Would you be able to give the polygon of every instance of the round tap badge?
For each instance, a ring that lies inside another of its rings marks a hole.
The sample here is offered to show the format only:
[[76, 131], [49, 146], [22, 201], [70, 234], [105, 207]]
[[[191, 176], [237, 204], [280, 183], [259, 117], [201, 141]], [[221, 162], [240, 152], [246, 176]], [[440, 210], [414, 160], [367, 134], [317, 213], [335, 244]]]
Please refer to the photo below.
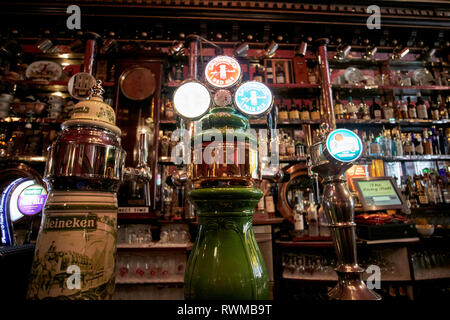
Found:
[[47, 192], [42, 186], [37, 184], [32, 184], [34, 185], [29, 186], [22, 191], [18, 198], [17, 204], [20, 212], [25, 215], [33, 215], [40, 212], [44, 206], [47, 196]]
[[226, 56], [219, 56], [209, 61], [205, 69], [205, 77], [208, 83], [215, 87], [222, 88], [226, 88], [236, 84], [240, 77], [241, 73], [241, 69], [238, 61], [233, 58]]
[[362, 152], [362, 143], [358, 135], [351, 130], [343, 129], [338, 129], [331, 132], [328, 136], [326, 142], [327, 148], [332, 157], [339, 161], [344, 162], [350, 162], [355, 160], [359, 158]]
[[192, 120], [200, 117], [204, 115], [208, 110], [211, 102], [211, 98], [210, 94], [208, 90], [205, 86], [200, 83], [195, 81], [190, 81], [192, 82], [187, 82], [178, 87], [174, 94], [173, 101], [174, 107], [178, 115], [186, 119]]
[[247, 115], [252, 116], [260, 115], [264, 113], [269, 110], [272, 105], [273, 99], [272, 93], [268, 87], [262, 83], [257, 81], [251, 81], [243, 84], [239, 87], [235, 93], [234, 97], [237, 108], [243, 113]]

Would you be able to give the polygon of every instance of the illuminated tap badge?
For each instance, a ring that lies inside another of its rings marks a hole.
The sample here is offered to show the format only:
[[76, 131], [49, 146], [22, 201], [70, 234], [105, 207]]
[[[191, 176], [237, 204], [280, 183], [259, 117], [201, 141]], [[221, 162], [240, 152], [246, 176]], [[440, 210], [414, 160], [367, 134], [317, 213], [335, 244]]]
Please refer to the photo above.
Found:
[[355, 160], [359, 158], [362, 152], [362, 143], [360, 139], [357, 134], [350, 130], [344, 129], [338, 129], [331, 132], [328, 136], [326, 142], [327, 148], [331, 156], [337, 160], [343, 162], [350, 162]]
[[250, 116], [259, 115], [264, 113], [272, 107], [273, 98], [272, 94], [270, 90], [267, 86], [260, 82], [256, 81], [251, 81], [243, 84], [238, 88], [235, 94], [235, 103], [238, 109], [243, 113]]
[[18, 198], [17, 204], [20, 212], [25, 215], [33, 215], [40, 212], [44, 206], [47, 197], [47, 193], [45, 189], [39, 185], [35, 184], [28, 187], [22, 191]]
[[229, 87], [237, 83], [240, 77], [241, 73], [241, 69], [238, 61], [233, 58], [226, 56], [219, 56], [209, 61], [205, 69], [205, 77], [209, 84], [215, 87], [222, 88]]

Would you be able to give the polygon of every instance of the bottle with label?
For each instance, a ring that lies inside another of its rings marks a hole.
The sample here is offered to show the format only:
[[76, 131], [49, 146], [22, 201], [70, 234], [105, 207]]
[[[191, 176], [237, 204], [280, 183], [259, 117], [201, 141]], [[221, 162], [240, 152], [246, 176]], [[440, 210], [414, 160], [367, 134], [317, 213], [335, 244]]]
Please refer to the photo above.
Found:
[[300, 119], [303, 120], [307, 121], [310, 120], [310, 114], [308, 106], [303, 102], [301, 109], [300, 115]]
[[279, 139], [278, 145], [279, 143], [279, 157], [286, 156], [286, 145], [285, 136], [283, 132], [283, 131], [280, 130], [280, 134], [278, 136], [278, 141]]
[[376, 101], [374, 97], [373, 99], [372, 108], [373, 118], [377, 120], [381, 120], [382, 118], [382, 111], [380, 106]]
[[408, 114], [408, 118], [411, 119], [417, 119], [417, 112], [416, 107], [411, 101], [410, 97], [407, 97]]
[[304, 236], [305, 231], [304, 218], [304, 213], [303, 196], [303, 192], [298, 190], [296, 198], [295, 196], [294, 216], [294, 230], [296, 237], [300, 237]]
[[408, 105], [406, 101], [402, 100], [401, 109], [401, 119], [405, 120], [408, 119], [409, 119]]
[[341, 102], [337, 96], [336, 102], [334, 107], [336, 118], [337, 119], [342, 120], [340, 119], [345, 119], [344, 111], [343, 110], [343, 106]]
[[425, 191], [423, 185], [422, 187], [421, 179], [417, 176], [414, 177], [414, 178], [416, 186], [417, 200], [419, 206], [425, 206], [429, 204], [429, 200], [428, 195]]
[[316, 101], [314, 100], [313, 99], [312, 106], [310, 114], [311, 120], [319, 120], [320, 118], [320, 112], [316, 105]]
[[423, 132], [423, 154], [428, 155], [432, 155], [433, 153], [432, 143], [430, 138], [429, 138], [427, 129], [424, 129]]
[[371, 141], [370, 148], [370, 156], [382, 156], [382, 151], [381, 146], [379, 143], [379, 137], [373, 137], [375, 136], [371, 133], [369, 136], [369, 140]]
[[404, 154], [403, 148], [403, 144], [401, 138], [399, 136], [395, 136], [395, 138], [396, 154], [398, 156], [403, 156]]
[[309, 84], [317, 84], [317, 78], [315, 73], [314, 70], [309, 70], [308, 73], [308, 78]]
[[365, 102], [363, 98], [362, 101], [360, 105], [360, 109], [361, 119], [366, 120], [370, 120], [371, 118], [370, 114], [369, 107]]
[[387, 102], [389, 103], [384, 103], [383, 108], [384, 119], [387, 120], [393, 119], [395, 118], [394, 114], [394, 110], [392, 101]]
[[436, 103], [432, 103], [431, 99], [430, 101], [430, 107], [431, 119], [434, 120], [440, 120], [440, 114], [438, 105]]
[[319, 236], [319, 224], [317, 211], [317, 207], [314, 200], [314, 195], [311, 191], [309, 194], [309, 206], [307, 210], [308, 233], [310, 237], [315, 237]]
[[418, 91], [417, 96], [416, 108], [417, 114], [417, 118], [420, 119], [428, 119], [428, 114], [426, 105], [421, 96], [420, 91]]
[[264, 72], [262, 67], [258, 65], [257, 65], [255, 69], [255, 73], [253, 75], [253, 81], [264, 82]]
[[448, 106], [449, 97], [447, 97], [447, 106], [443, 103], [442, 96], [440, 95], [438, 95], [437, 100], [438, 108], [439, 106], [440, 119], [449, 119], [449, 115]]
[[422, 155], [424, 154], [424, 150], [422, 142], [422, 139], [419, 133], [415, 137], [415, 149], [416, 155]]
[[282, 66], [278, 64], [276, 67], [276, 83], [278, 84], [282, 84], [286, 83], [285, 72], [283, 66]]
[[289, 113], [289, 119], [294, 120], [298, 120], [300, 117], [300, 115], [298, 107], [294, 104], [294, 100], [292, 100], [291, 107]]
[[346, 114], [346, 118], [349, 119], [358, 119], [357, 112], [357, 108], [355, 104], [353, 103], [351, 95], [348, 99], [348, 102], [346, 106], [347, 113]]
[[272, 186], [271, 185], [267, 188], [267, 192], [264, 197], [264, 201], [265, 213], [271, 215], [271, 214], [275, 214], [275, 208], [272, 190]]
[[284, 103], [279, 110], [278, 115], [279, 116], [279, 120], [283, 121], [287, 121], [289, 118], [288, 114], [287, 107]]

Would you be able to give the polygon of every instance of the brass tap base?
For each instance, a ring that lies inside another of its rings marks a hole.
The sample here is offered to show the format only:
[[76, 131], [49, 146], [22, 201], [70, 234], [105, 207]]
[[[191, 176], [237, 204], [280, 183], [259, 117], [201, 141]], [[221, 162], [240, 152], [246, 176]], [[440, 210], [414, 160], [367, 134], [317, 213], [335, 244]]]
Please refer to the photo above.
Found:
[[368, 288], [362, 279], [362, 272], [341, 272], [337, 270], [338, 278], [338, 284], [332, 289], [328, 293], [330, 300], [381, 300], [381, 296], [372, 290]]

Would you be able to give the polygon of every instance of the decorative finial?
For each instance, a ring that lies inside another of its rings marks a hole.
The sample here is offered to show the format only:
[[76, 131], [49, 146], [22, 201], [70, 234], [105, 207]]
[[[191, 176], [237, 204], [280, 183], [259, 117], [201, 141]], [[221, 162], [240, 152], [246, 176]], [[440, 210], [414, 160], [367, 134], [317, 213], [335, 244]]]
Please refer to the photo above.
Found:
[[103, 95], [105, 92], [105, 91], [102, 86], [102, 82], [101, 80], [97, 80], [95, 85], [90, 89], [91, 93], [91, 97], [97, 97], [103, 99]]

